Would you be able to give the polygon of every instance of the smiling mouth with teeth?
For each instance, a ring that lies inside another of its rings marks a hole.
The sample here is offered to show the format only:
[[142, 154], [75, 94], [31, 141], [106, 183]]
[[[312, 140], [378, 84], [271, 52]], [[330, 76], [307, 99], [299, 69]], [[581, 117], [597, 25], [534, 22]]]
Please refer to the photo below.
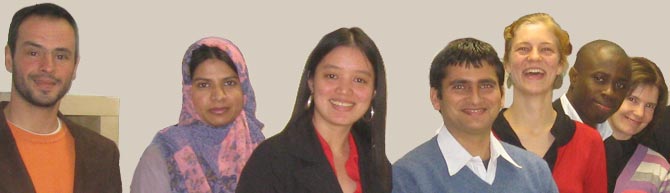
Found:
[[536, 75], [543, 74], [544, 74], [544, 71], [540, 69], [529, 69], [525, 71], [524, 70], [524, 74]]
[[330, 103], [335, 105], [347, 107], [353, 106], [353, 103], [349, 103], [338, 101], [332, 99], [328, 101], [330, 102]]
[[480, 113], [484, 111], [484, 109], [465, 109], [464, 111], [468, 113]]

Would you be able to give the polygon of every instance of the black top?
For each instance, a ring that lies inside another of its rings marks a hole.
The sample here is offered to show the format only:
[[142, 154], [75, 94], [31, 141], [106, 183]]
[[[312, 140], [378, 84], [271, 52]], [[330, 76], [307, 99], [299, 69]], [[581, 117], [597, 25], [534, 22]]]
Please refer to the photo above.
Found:
[[[316, 134], [311, 115], [304, 115], [293, 125], [289, 125], [283, 131], [261, 143], [255, 150], [243, 169], [236, 191], [238, 193], [271, 193], [298, 192], [338, 193], [342, 192], [334, 172], [324, 153]], [[359, 154], [359, 167], [362, 190], [366, 193], [391, 192], [391, 176], [377, 176], [371, 167], [371, 152], [370, 133], [365, 131], [355, 124], [351, 131], [357, 146]], [[386, 161], [388, 169], [392, 168], [390, 163]]]
[[565, 114], [565, 112], [562, 106], [562, 104], [560, 99], [561, 98], [557, 99], [552, 103], [552, 107], [557, 111], [557, 114]]
[[[553, 172], [554, 165], [557, 159], [558, 151], [559, 148], [567, 144], [571, 140], [574, 135], [576, 128], [574, 121], [564, 113], [558, 112], [556, 118], [550, 132], [554, 137], [554, 141], [543, 157], [552, 171]], [[526, 149], [521, 143], [520, 140], [503, 114], [508, 109], [504, 108], [500, 112], [493, 125], [493, 131], [498, 138], [503, 141], [521, 148]]]
[[605, 145], [607, 166], [608, 186], [608, 192], [612, 193], [614, 190], [618, 176], [619, 176], [629, 160], [634, 153], [637, 147], [638, 143], [633, 140], [618, 140], [611, 136], [604, 141]]

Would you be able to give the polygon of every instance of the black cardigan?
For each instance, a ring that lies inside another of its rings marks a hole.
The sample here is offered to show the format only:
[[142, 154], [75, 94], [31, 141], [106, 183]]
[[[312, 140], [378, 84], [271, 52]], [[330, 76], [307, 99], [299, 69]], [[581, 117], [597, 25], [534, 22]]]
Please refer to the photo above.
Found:
[[[289, 192], [300, 193], [306, 192], [331, 193], [338, 193], [342, 192], [336, 177], [322, 149], [314, 128], [311, 116], [307, 115], [303, 117], [293, 125], [274, 136], [261, 143], [253, 153], [242, 172], [236, 193], [285, 193]], [[359, 154], [359, 167], [361, 178], [361, 185], [364, 193], [379, 193], [391, 191], [391, 176], [372, 176], [371, 167], [371, 148], [369, 134], [354, 126], [351, 131], [357, 145]], [[387, 162], [387, 166], [390, 170], [391, 165]]]

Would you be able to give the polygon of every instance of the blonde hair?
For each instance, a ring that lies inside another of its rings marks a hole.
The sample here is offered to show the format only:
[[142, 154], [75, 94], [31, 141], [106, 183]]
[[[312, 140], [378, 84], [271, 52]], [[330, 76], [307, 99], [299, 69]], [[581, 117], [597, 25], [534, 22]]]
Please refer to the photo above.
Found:
[[521, 17], [505, 28], [503, 34], [505, 41], [505, 51], [503, 60], [506, 64], [509, 59], [510, 50], [512, 45], [512, 40], [515, 36], [515, 31], [525, 24], [535, 24], [540, 23], [546, 25], [553, 33], [557, 37], [559, 45], [558, 46], [558, 51], [560, 56], [559, 61], [563, 68], [563, 73], [555, 80], [554, 85], [554, 89], [560, 88], [562, 84], [563, 77], [568, 66], [567, 56], [571, 54], [572, 50], [572, 46], [570, 40], [568, 32], [562, 29], [558, 23], [548, 14], [544, 13], [533, 13]]

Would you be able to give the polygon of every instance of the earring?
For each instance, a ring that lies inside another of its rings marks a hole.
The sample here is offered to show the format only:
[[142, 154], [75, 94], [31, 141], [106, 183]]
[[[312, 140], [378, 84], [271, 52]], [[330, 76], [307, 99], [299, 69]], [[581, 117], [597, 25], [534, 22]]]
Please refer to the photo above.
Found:
[[373, 116], [374, 116], [374, 109], [371, 105], [370, 107], [370, 111], [363, 116], [363, 120], [370, 122], [371, 121]]
[[307, 101], [305, 109], [309, 109], [311, 106], [312, 100], [312, 96], [311, 93]]
[[374, 115], [374, 109], [372, 105], [370, 108], [370, 117], [373, 117]]
[[555, 89], [559, 89], [562, 86], [563, 82], [563, 78], [565, 74], [566, 73], [561, 73], [561, 74], [557, 76], [553, 84], [553, 88]]
[[511, 73], [507, 73], [506, 85], [508, 89], [512, 87], [511, 86], [513, 85], [513, 83], [511, 79]]

